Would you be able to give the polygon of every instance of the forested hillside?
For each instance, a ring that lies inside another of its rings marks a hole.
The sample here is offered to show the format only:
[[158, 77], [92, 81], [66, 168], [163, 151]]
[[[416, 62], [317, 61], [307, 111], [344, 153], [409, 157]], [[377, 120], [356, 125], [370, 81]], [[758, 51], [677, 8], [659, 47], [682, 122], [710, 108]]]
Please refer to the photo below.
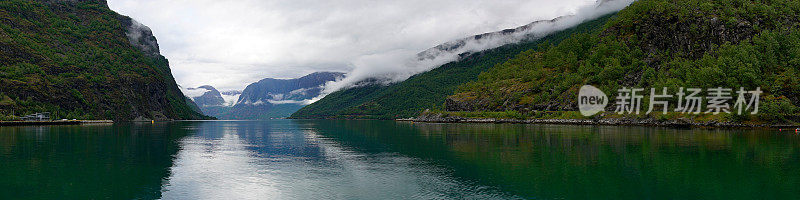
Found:
[[[613, 98], [621, 87], [658, 88], [666, 87], [671, 91], [677, 91], [679, 87], [713, 88], [717, 87], [754, 89], [760, 87], [763, 92], [759, 115], [749, 119], [759, 121], [791, 121], [798, 116], [800, 99], [800, 2], [792, 0], [770, 0], [766, 1], [734, 0], [727, 1], [697, 0], [674, 1], [668, 0], [640, 0], [621, 11], [606, 23], [603, 29], [587, 33], [576, 34], [559, 43], [537, 50], [526, 51], [480, 75], [477, 80], [460, 86], [456, 94], [449, 97], [446, 108], [450, 111], [513, 111], [525, 115], [535, 111], [566, 111], [577, 110], [577, 90], [583, 85], [595, 85]], [[672, 106], [678, 100], [673, 97]]]
[[147, 27], [109, 9], [104, 0], [52, 1], [4, 0], [0, 2], [0, 77], [0, 118], [13, 119], [17, 116], [38, 112], [52, 112], [53, 118], [104, 119], [122, 120], [145, 119], [198, 119], [207, 118], [190, 107], [174, 80], [167, 61], [159, 52], [155, 39]]
[[600, 28], [611, 16], [607, 16], [587, 22], [579, 26], [556, 33], [537, 40], [528, 40], [520, 43], [507, 45], [485, 51], [462, 55], [462, 58], [457, 61], [446, 64], [427, 72], [415, 75], [404, 81], [390, 85], [374, 84], [366, 84], [367, 86], [357, 87], [335, 92], [316, 102], [304, 107], [293, 114], [291, 118], [329, 118], [372, 119], [391, 119], [412, 117], [417, 115], [427, 108], [441, 108], [447, 96], [454, 94], [457, 86], [476, 79], [478, 75], [493, 66], [506, 61], [521, 52], [537, 49], [548, 44], [556, 44], [573, 34], [588, 32]]

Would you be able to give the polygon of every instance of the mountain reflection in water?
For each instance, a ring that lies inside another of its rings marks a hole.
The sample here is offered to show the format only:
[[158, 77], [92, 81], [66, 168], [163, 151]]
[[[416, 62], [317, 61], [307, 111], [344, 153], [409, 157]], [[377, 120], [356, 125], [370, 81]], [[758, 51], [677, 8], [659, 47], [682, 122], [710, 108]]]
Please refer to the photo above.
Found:
[[224, 121], [124, 124], [98, 126], [0, 127], [0, 177], [1, 199], [70, 197], [84, 199], [100, 198], [229, 199], [313, 199], [480, 198], [513, 199], [519, 198], [570, 199], [598, 198], [631, 199], [655, 198], [672, 199], [718, 198], [735, 199], [771, 198], [800, 199], [800, 135], [761, 130], [715, 130], [636, 127], [492, 124], [432, 124], [386, 121], [284, 120], [265, 121]]

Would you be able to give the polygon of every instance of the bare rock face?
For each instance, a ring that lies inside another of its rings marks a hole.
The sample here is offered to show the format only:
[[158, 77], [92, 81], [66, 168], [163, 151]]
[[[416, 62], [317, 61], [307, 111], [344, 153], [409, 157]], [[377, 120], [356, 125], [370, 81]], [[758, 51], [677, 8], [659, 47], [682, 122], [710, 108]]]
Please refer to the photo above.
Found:
[[472, 105], [468, 102], [461, 99], [457, 99], [451, 96], [452, 97], [448, 97], [445, 101], [445, 110], [448, 111], [473, 111], [475, 110], [473, 105]]
[[638, 28], [633, 32], [641, 38], [641, 49], [645, 52], [653, 54], [666, 51], [673, 52], [684, 52], [688, 58], [697, 59], [714, 48], [727, 42], [734, 44], [750, 38], [756, 34], [751, 22], [741, 20], [733, 21], [724, 21], [712, 16], [708, 16], [685, 19], [670, 16], [668, 17], [657, 17], [643, 18], [644, 21], [637, 23]]
[[156, 56], [160, 55], [159, 47], [157, 41], [150, 28], [132, 19], [124, 16], [121, 20], [122, 22], [127, 28], [126, 36], [128, 37], [130, 44], [137, 48], [146, 54], [152, 56]]

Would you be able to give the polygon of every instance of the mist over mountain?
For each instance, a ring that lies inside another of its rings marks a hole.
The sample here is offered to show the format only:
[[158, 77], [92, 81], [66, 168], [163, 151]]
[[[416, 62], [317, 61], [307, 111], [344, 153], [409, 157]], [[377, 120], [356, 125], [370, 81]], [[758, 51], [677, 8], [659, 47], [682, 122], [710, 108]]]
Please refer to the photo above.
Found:
[[386, 64], [385, 60], [377, 59], [375, 65], [379, 64], [398, 67], [356, 69], [343, 80], [328, 84], [322, 92], [323, 98], [293, 114], [293, 118], [354, 118], [387, 119], [416, 116], [426, 108], [434, 108], [443, 104], [447, 96], [452, 94], [456, 87], [473, 80], [481, 73], [521, 52], [538, 49], [538, 45], [545, 43], [556, 43], [574, 33], [588, 32], [601, 26], [607, 20], [609, 15], [629, 5], [633, 0], [612, 0], [610, 1], [599, 1], [592, 5], [581, 8], [575, 15], [564, 16], [549, 20], [536, 21], [516, 28], [481, 34], [441, 44], [408, 57], [398, 56]]
[[204, 90], [205, 92], [201, 95], [193, 98], [194, 102], [199, 106], [201, 107], [212, 106], [222, 106], [225, 102], [225, 101], [222, 97], [221, 93], [215, 88], [212, 86], [208, 85], [204, 85], [196, 88], [190, 88], [187, 90]]
[[[734, 117], [719, 116], [702, 118], [697, 116], [637, 116], [637, 118], [656, 118], [660, 121], [675, 120], [701, 121], [730, 122], [750, 124], [765, 123], [795, 123], [799, 118], [800, 92], [797, 59], [800, 55], [800, 3], [790, 0], [761, 1], [661, 0], [636, 1], [621, 11], [600, 29], [589, 34], [575, 35], [548, 49], [521, 53], [505, 63], [495, 66], [475, 80], [459, 87], [454, 95], [449, 96], [444, 106], [445, 111], [463, 113], [485, 113], [494, 112], [514, 115], [518, 118], [553, 117], [567, 118], [571, 116], [548, 116], [544, 113], [568, 113], [578, 110], [578, 89], [584, 85], [593, 85], [608, 94], [614, 94], [622, 88], [657, 88], [675, 92], [687, 87], [708, 88], [758, 89], [763, 91], [758, 112]], [[680, 102], [680, 98], [670, 98], [671, 102]]]
[[[649, 0], [636, 2], [621, 10], [539, 38], [536, 34], [525, 37], [513, 36], [522, 30], [538, 27], [552, 27], [570, 18], [563, 17], [534, 23], [520, 28], [480, 35], [440, 45], [418, 55], [433, 59], [469, 48], [471, 42], [477, 44], [488, 37], [505, 38], [513, 42], [517, 38], [524, 38], [516, 42], [483, 51], [460, 53], [457, 60], [396, 83], [380, 84], [381, 78], [368, 78], [342, 90], [334, 92], [294, 113], [292, 118], [339, 118], [394, 119], [420, 116], [438, 118], [450, 116], [472, 118], [505, 118], [522, 119], [581, 118], [581, 114], [576, 114], [578, 89], [583, 85], [593, 85], [607, 94], [615, 94], [620, 88], [666, 88], [670, 91], [678, 91], [685, 87], [758, 89], [763, 92], [758, 112], [734, 117], [723, 115], [707, 118], [677, 114], [669, 116], [637, 116], [644, 118], [663, 120], [690, 120], [754, 124], [765, 123], [794, 123], [800, 119], [800, 92], [797, 63], [800, 35], [799, 4], [795, 1], [785, 0], [754, 2], [695, 0], [679, 1]], [[609, 5], [615, 1], [602, 1], [599, 5]], [[418, 115], [429, 108], [428, 115]], [[676, 97], [671, 102], [681, 102]]]
[[227, 95], [230, 96], [237, 95], [241, 95], [242, 91], [234, 90], [230, 91], [226, 91], [220, 93], [223, 95]]
[[343, 79], [344, 73], [336, 72], [316, 72], [296, 79], [279, 79], [267, 78], [251, 84], [246, 87], [242, 92], [237, 104], [255, 105], [264, 103], [281, 104], [287, 103], [302, 104], [309, 104], [306, 102], [318, 96], [327, 82]]
[[421, 52], [398, 52], [393, 54], [369, 56], [354, 62], [355, 67], [346, 78], [327, 85], [323, 91], [323, 95], [356, 86], [362, 86], [364, 82], [378, 82], [382, 84], [390, 84], [403, 81], [415, 75], [434, 69], [447, 63], [457, 61], [465, 55], [499, 47], [504, 45], [537, 40], [554, 33], [574, 27], [580, 24], [618, 11], [631, 4], [634, 0], [599, 0], [593, 4], [579, 7], [574, 15], [568, 15], [549, 20], [540, 20], [516, 28], [481, 34], [445, 43]]
[[[282, 79], [266, 78], [249, 85], [242, 91], [232, 91], [220, 92], [213, 87], [208, 85], [185, 89], [196, 96], [191, 97], [205, 114], [216, 117], [220, 119], [263, 119], [287, 117], [292, 113], [306, 105], [315, 97], [318, 97], [324, 85], [329, 82], [341, 79], [345, 74], [338, 72], [318, 72], [294, 79]], [[233, 97], [238, 97], [234, 103], [229, 99]]]

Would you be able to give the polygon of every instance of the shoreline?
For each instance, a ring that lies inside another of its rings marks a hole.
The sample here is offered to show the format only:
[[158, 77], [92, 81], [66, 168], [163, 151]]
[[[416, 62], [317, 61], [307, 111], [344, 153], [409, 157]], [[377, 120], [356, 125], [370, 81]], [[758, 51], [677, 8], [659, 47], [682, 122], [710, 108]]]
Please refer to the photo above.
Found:
[[592, 125], [615, 126], [633, 126], [656, 127], [689, 128], [767, 128], [790, 129], [795, 129], [800, 128], [800, 125], [782, 124], [749, 124], [725, 122], [694, 122], [686, 120], [669, 120], [661, 121], [649, 118], [644, 119], [622, 118], [598, 119], [514, 119], [492, 118], [470, 118], [454, 116], [443, 117], [439, 116], [423, 116], [417, 118], [395, 119], [395, 121], [404, 121], [426, 123], [483, 123], [506, 124], [543, 124], [566, 125]]
[[32, 126], [53, 125], [70, 125], [93, 124], [112, 124], [115, 122], [111, 120], [59, 120], [55, 121], [0, 121], [0, 126]]

